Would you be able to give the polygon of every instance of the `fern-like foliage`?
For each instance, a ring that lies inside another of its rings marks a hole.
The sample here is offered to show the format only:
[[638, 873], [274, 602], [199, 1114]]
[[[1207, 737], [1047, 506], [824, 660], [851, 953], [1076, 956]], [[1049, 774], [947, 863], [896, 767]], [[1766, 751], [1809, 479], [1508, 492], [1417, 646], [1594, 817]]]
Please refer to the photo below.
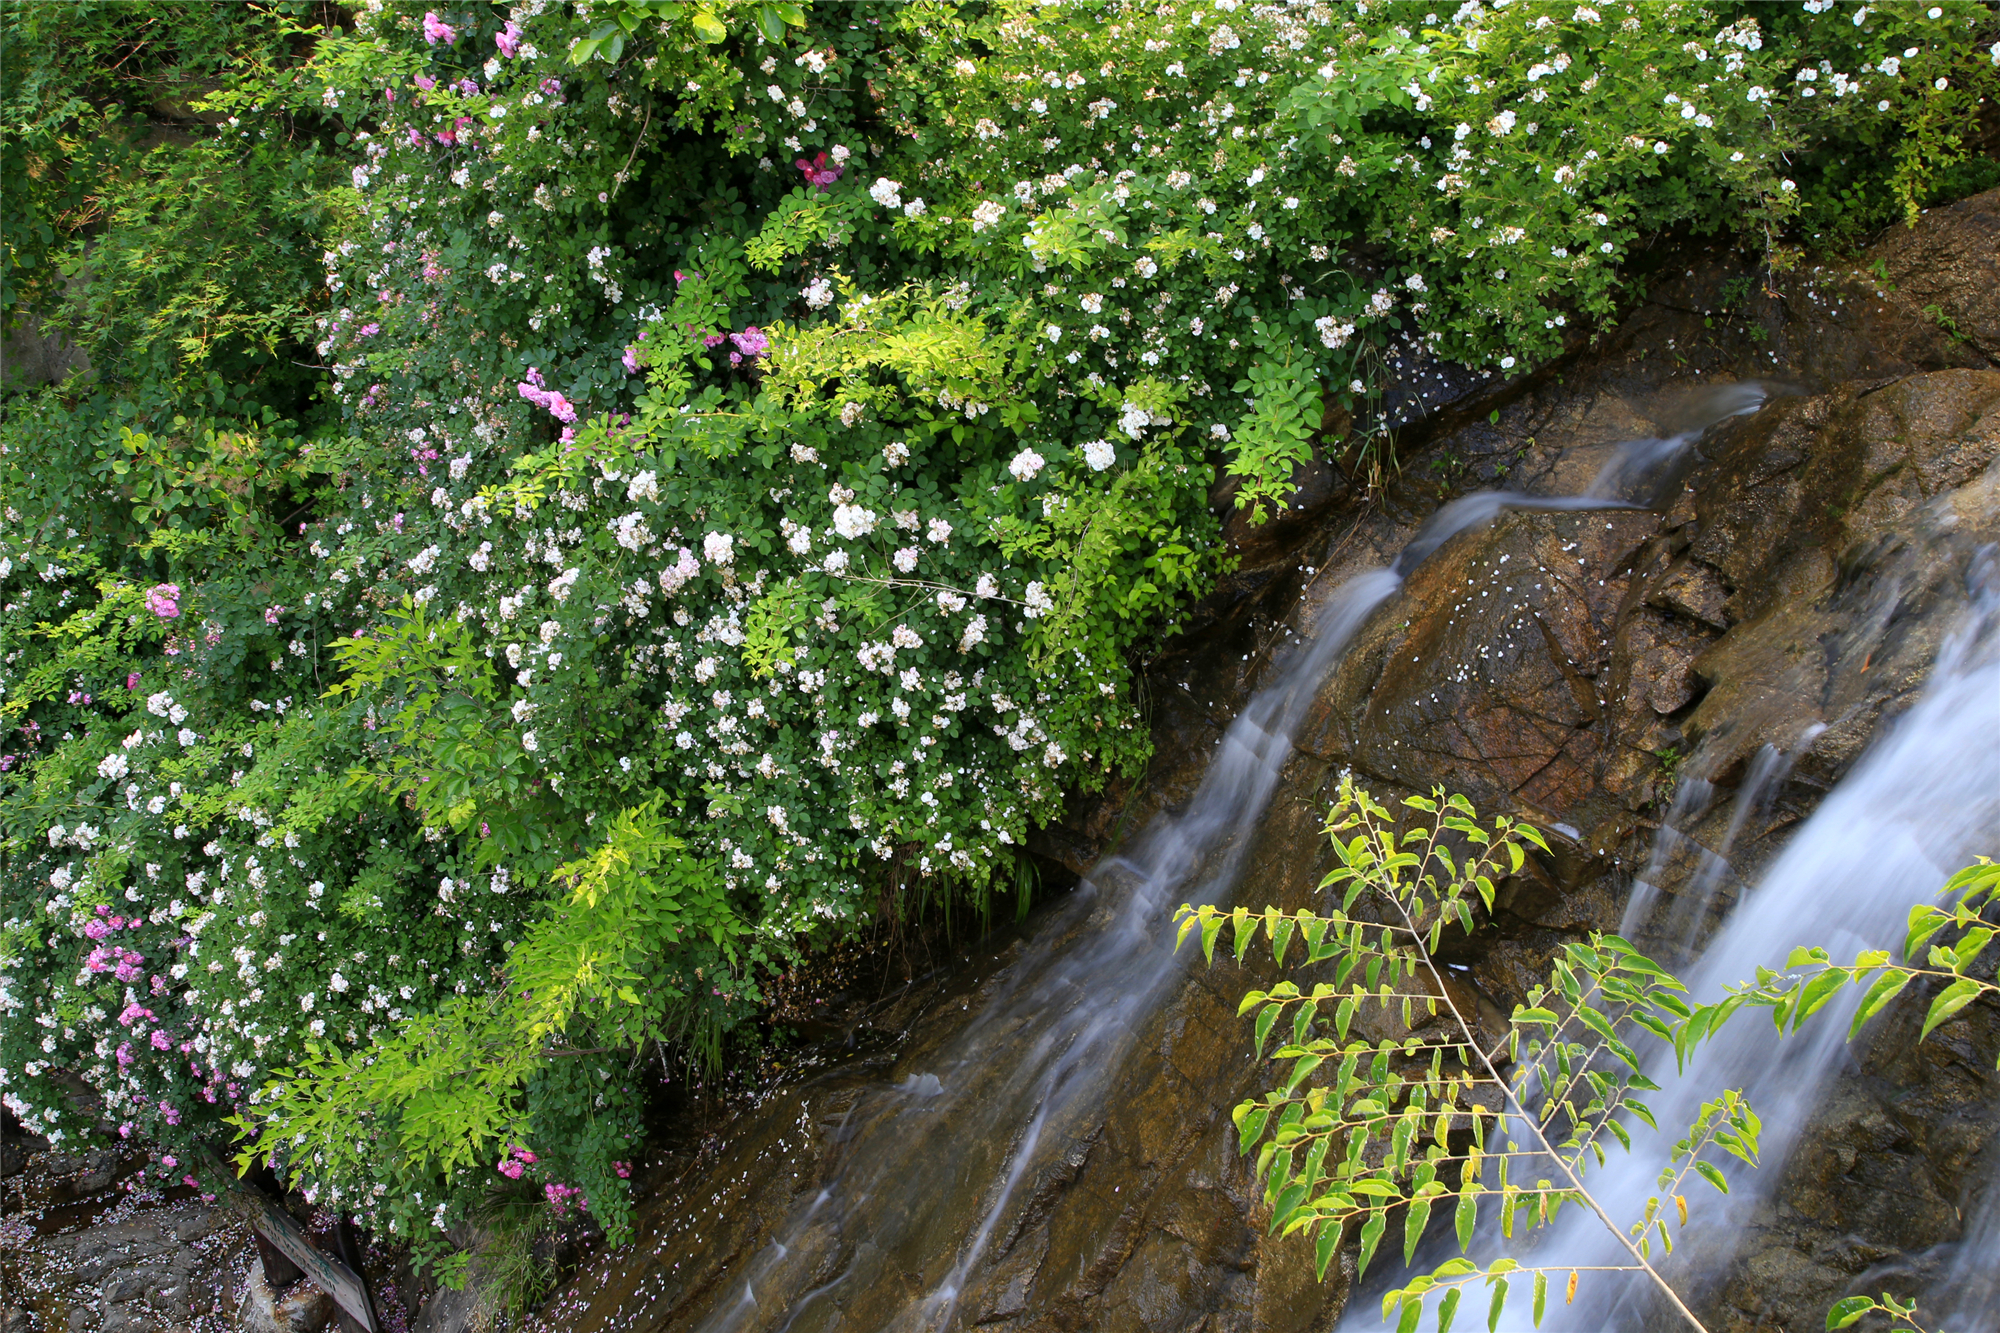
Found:
[[[2000, 987], [1973, 970], [1997, 932], [1985, 919], [2000, 902], [2000, 866], [1983, 857], [1943, 886], [1948, 905], [1913, 906], [1900, 962], [1879, 948], [1837, 965], [1823, 948], [1796, 949], [1782, 970], [1764, 969], [1714, 1003], [1689, 1004], [1680, 980], [1614, 935], [1563, 944], [1545, 986], [1532, 988], [1498, 1032], [1485, 1032], [1470, 993], [1452, 982], [1435, 959], [1446, 932], [1476, 928], [1474, 901], [1491, 910], [1497, 877], [1521, 870], [1527, 845], [1547, 850], [1536, 829], [1501, 816], [1482, 827], [1464, 796], [1408, 797], [1409, 825], [1344, 777], [1326, 826], [1338, 864], [1320, 887], [1343, 895], [1333, 913], [1182, 907], [1178, 941], [1198, 937], [1209, 964], [1225, 927], [1240, 964], [1261, 933], [1279, 964], [1310, 971], [1311, 979], [1248, 992], [1238, 1013], [1252, 1016], [1257, 1056], [1281, 1033], [1273, 1059], [1287, 1066], [1279, 1086], [1234, 1108], [1240, 1152], [1253, 1151], [1272, 1230], [1314, 1239], [1320, 1275], [1354, 1230], [1364, 1273], [1392, 1225], [1399, 1222], [1406, 1267], [1437, 1208], [1450, 1208], [1461, 1254], [1385, 1295], [1383, 1311], [1401, 1333], [1415, 1333], [1428, 1306], [1448, 1333], [1470, 1288], [1485, 1284], [1488, 1329], [1497, 1328], [1513, 1285], [1528, 1282], [1534, 1322], [1542, 1321], [1554, 1275], [1571, 1301], [1584, 1270], [1643, 1273], [1690, 1328], [1703, 1326], [1652, 1264], [1690, 1219], [1686, 1187], [1694, 1175], [1727, 1194], [1723, 1159], [1758, 1165], [1761, 1122], [1741, 1093], [1725, 1089], [1704, 1105], [1673, 1146], [1652, 1194], [1631, 1218], [1614, 1219], [1583, 1181], [1613, 1141], [1629, 1150], [1631, 1123], [1660, 1128], [1640, 1094], [1655, 1090], [1636, 1043], [1672, 1052], [1679, 1063], [1743, 1009], [1770, 1009], [1779, 1034], [1794, 1031], [1846, 987], [1870, 983], [1849, 1024], [1849, 1039], [1915, 981], [1935, 985], [1922, 1037]], [[1496, 1219], [1503, 1240], [1549, 1223], [1567, 1206], [1589, 1210], [1625, 1250], [1628, 1262], [1590, 1266], [1465, 1258], [1483, 1211]], [[1847, 1328], [1873, 1312], [1917, 1333], [1916, 1306], [1887, 1295], [1846, 1297], [1828, 1311], [1827, 1329]]]
[[[309, 1040], [305, 1059], [272, 1075], [249, 1111], [230, 1119], [239, 1136], [238, 1166], [272, 1157], [309, 1191], [316, 1181], [374, 1177], [404, 1188], [427, 1180], [449, 1185], [511, 1144], [535, 1138], [527, 1085], [551, 1061], [598, 1050], [643, 1052], [652, 1041], [681, 1036], [699, 1002], [667, 964], [675, 954], [695, 949], [727, 967], [737, 962], [737, 941], [749, 928], [731, 911], [720, 870], [690, 856], [657, 798], [613, 818], [599, 847], [555, 871], [562, 895], [510, 956], [505, 986], [488, 994], [459, 996], [434, 1013], [415, 1017], [364, 1051]], [[588, 1160], [576, 1163], [598, 1219], [617, 1235], [629, 1209], [610, 1179], [609, 1157], [596, 1172]], [[309, 1159], [292, 1156], [298, 1144], [313, 1145]]]

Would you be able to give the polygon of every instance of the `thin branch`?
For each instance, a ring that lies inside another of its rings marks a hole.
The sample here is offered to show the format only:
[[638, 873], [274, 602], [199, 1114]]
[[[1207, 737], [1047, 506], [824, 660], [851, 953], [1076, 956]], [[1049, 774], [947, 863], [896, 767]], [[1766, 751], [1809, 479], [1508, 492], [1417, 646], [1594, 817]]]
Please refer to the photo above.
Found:
[[[1503, 1086], [1502, 1095], [1533, 1132], [1543, 1148], [1568, 1178], [1577, 1194], [1652, 1280], [1691, 1328], [1706, 1333], [1706, 1328], [1670, 1285], [1658, 1272], [1588, 1190], [1571, 1163], [1550, 1145], [1540, 1126], [1518, 1101], [1511, 1088]], [[1441, 998], [1462, 1030], [1468, 1033], [1473, 1031], [1451, 998], [1427, 948], [1418, 940], [1417, 947], [1420, 958], [1436, 984]], [[1397, 910], [1407, 922], [1412, 919], [1400, 899], [1390, 894]], [[1481, 1051], [1482, 1059], [1491, 1075], [1498, 1081], [1498, 1072]]]

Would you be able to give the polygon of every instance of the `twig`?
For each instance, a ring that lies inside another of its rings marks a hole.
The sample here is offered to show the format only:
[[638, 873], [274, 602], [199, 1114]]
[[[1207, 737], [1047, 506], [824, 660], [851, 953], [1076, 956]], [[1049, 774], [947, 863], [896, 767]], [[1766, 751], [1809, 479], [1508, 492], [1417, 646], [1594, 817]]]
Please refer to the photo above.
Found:
[[[1530, 1129], [1543, 1149], [1556, 1163], [1578, 1195], [1635, 1261], [1651, 1278], [1691, 1328], [1706, 1333], [1706, 1328], [1587, 1189], [1567, 1159], [1550, 1145], [1539, 1123], [1521, 1104], [1475, 1038], [1466, 1044], [1479, 1053], [1481, 1062], [1499, 1087], [1505, 1101]], [[1415, 947], [1442, 1000], [1461, 1030], [1469, 1034], [1475, 1032], [1460, 1012], [1422, 939], [1417, 938]], [[1390, 893], [1391, 903], [1414, 932], [1415, 924], [1399, 896]], [[1437, 840], [1434, 835], [1428, 846], [1434, 849]]]

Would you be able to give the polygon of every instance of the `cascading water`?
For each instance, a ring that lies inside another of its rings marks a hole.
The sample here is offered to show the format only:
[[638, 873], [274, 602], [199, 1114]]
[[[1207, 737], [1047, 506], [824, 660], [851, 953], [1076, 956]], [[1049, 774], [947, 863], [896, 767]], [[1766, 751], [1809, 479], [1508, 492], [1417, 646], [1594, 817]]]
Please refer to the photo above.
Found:
[[[1455, 501], [1434, 514], [1390, 568], [1366, 572], [1341, 585], [1321, 606], [1314, 633], [1230, 726], [1195, 795], [1180, 814], [1158, 818], [1128, 849], [1101, 863], [1042, 934], [1057, 943], [1018, 964], [928, 1073], [864, 1097], [846, 1117], [837, 1173], [746, 1266], [700, 1325], [711, 1333], [862, 1329], [941, 1330], [952, 1325], [977, 1269], [1020, 1210], [1023, 1181], [1083, 1138], [1144, 1021], [1156, 1011], [1187, 963], [1172, 952], [1167, 924], [1177, 903], [1218, 901], [1229, 891], [1252, 833], [1277, 784], [1294, 733], [1323, 678], [1356, 632], [1422, 560], [1454, 536], [1489, 523], [1503, 511], [1637, 508], [1658, 494], [1663, 474], [1677, 484], [1694, 441], [1717, 420], [1755, 410], [1768, 396], [1762, 385], [1720, 387], [1700, 395], [1695, 421], [1677, 435], [1622, 444], [1586, 494], [1564, 498], [1484, 492]], [[953, 1228], [951, 1203], [977, 1197], [976, 1226]]]
[[[1801, 753], [1826, 729], [1824, 724], [1809, 725], [1792, 745], [1784, 749], [1766, 742], [1751, 759], [1731, 804], [1729, 820], [1714, 848], [1705, 847], [1684, 832], [1711, 807], [1716, 788], [1704, 775], [1701, 752], [1697, 752], [1677, 784], [1671, 808], [1658, 833], [1648, 864], [1634, 881], [1632, 893], [1620, 923], [1620, 934], [1629, 940], [1654, 939], [1676, 944], [1692, 940], [1726, 874], [1731, 873], [1729, 855], [1747, 823], [1767, 807]], [[1661, 905], [1659, 887], [1669, 861], [1682, 849], [1691, 849], [1699, 866], [1685, 889], [1669, 907]]]
[[[1725, 984], [1754, 977], [1758, 965], [1777, 965], [1798, 945], [1825, 945], [1837, 958], [1899, 942], [1909, 907], [1932, 899], [1948, 875], [2000, 841], [2000, 584], [1989, 550], [1971, 573], [1972, 605], [1943, 647], [1921, 700], [1893, 724], [1807, 821], [1723, 926], [1686, 979], [1694, 996], [1714, 999]], [[1699, 1293], [1731, 1258], [1738, 1235], [1778, 1177], [1787, 1153], [1819, 1104], [1820, 1089], [1838, 1065], [1856, 993], [1848, 991], [1794, 1035], [1780, 1040], [1756, 1014], [1743, 1016], [1697, 1053], [1678, 1077], [1670, 1066], [1648, 1070], [1666, 1090], [1647, 1098], [1663, 1133], [1635, 1132], [1633, 1153], [1615, 1156], [1585, 1182], [1615, 1220], [1639, 1217], [1678, 1128], [1692, 1122], [1702, 1102], [1728, 1087], [1743, 1090], [1763, 1122], [1761, 1169], [1736, 1171], [1730, 1196], [1707, 1195], [1673, 1256], [1655, 1264], [1682, 1291]], [[1672, 1326], [1650, 1283], [1623, 1275], [1593, 1274], [1573, 1305], [1552, 1312], [1542, 1328], [1582, 1333]], [[1538, 1241], [1536, 1252], [1566, 1266], [1624, 1262], [1623, 1252], [1590, 1215], [1571, 1212]], [[2000, 1315], [1993, 1288], [1947, 1278], [1932, 1304], [1953, 1314], [1956, 1333], [1994, 1327]], [[2000, 1182], [1988, 1182], [1985, 1201], [1960, 1244], [1958, 1263], [1972, 1271], [1990, 1270], [1993, 1255], [1973, 1253], [2000, 1231]], [[1527, 1311], [1510, 1308], [1507, 1327], [1528, 1329]], [[1358, 1311], [1344, 1325], [1357, 1330], [1377, 1323]]]

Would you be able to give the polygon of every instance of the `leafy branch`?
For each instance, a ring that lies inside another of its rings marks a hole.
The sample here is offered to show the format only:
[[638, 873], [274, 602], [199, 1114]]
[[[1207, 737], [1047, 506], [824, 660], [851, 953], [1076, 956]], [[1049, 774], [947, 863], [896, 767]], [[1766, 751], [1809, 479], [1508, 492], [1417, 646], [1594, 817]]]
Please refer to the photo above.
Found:
[[[1803, 947], [1793, 950], [1782, 971], [1759, 968], [1756, 982], [1733, 985], [1726, 999], [1696, 1008], [1682, 1028], [1685, 1042], [1717, 1029], [1742, 1007], [1770, 1008], [1778, 1032], [1792, 1031], [1846, 988], [1874, 977], [1849, 1023], [1848, 1040], [1915, 981], [1922, 979], [1945, 983], [1928, 1007], [1919, 1040], [1982, 997], [2000, 997], [2000, 984], [1969, 973], [1997, 932], [1981, 918], [1983, 910], [2000, 900], [2000, 865], [1983, 856], [1951, 877], [1940, 893], [1956, 899], [1948, 909], [1929, 904], [1914, 905], [1909, 912], [1902, 964], [1893, 962], [1888, 950], [1864, 950], [1849, 965], [1834, 964], [1825, 948]], [[1913, 964], [1919, 950], [1946, 929], [1961, 932], [1952, 944], [1931, 944], [1925, 954], [1926, 967]]]
[[1252, 525], [1262, 525], [1267, 502], [1282, 511], [1293, 492], [1292, 478], [1296, 469], [1310, 461], [1313, 438], [1322, 416], [1322, 393], [1313, 359], [1287, 343], [1275, 359], [1268, 351], [1252, 363], [1245, 378], [1233, 385], [1233, 392], [1253, 396], [1252, 409], [1238, 425], [1226, 472], [1244, 480], [1234, 499], [1237, 509], [1250, 508]]
[[[1849, 1038], [1916, 979], [1944, 982], [1925, 1019], [1924, 1035], [2000, 985], [1968, 973], [1996, 932], [1980, 915], [2000, 897], [2000, 867], [1984, 858], [1947, 882], [1948, 906], [1913, 907], [1900, 965], [1879, 949], [1835, 965], [1823, 949], [1797, 949], [1782, 973], [1765, 969], [1714, 1004], [1691, 1005], [1679, 980], [1615, 935], [1565, 943], [1551, 963], [1548, 985], [1532, 988], [1498, 1034], [1485, 1034], [1470, 997], [1435, 960], [1447, 929], [1475, 930], [1475, 901], [1491, 910], [1495, 876], [1519, 872], [1529, 845], [1547, 850], [1537, 830], [1501, 816], [1483, 828], [1463, 796], [1408, 797], [1402, 804], [1417, 817], [1410, 828], [1344, 777], [1326, 826], [1338, 864], [1320, 888], [1343, 891], [1337, 912], [1181, 908], [1177, 942], [1197, 936], [1209, 964], [1226, 926], [1239, 965], [1261, 933], [1281, 968], [1297, 939], [1304, 955], [1290, 965], [1314, 973], [1309, 988], [1290, 980], [1244, 995], [1238, 1015], [1254, 1015], [1253, 1049], [1260, 1059], [1284, 1019], [1290, 1038], [1271, 1057], [1290, 1064], [1278, 1087], [1233, 1109], [1240, 1151], [1255, 1157], [1272, 1231], [1313, 1237], [1320, 1275], [1353, 1230], [1364, 1273], [1398, 1212], [1407, 1267], [1437, 1207], [1450, 1206], [1460, 1255], [1384, 1295], [1384, 1319], [1396, 1314], [1398, 1333], [1413, 1333], [1433, 1296], [1440, 1333], [1450, 1329], [1470, 1287], [1486, 1286], [1489, 1329], [1498, 1327], [1512, 1285], [1529, 1279], [1533, 1319], [1540, 1325], [1554, 1274], [1572, 1301], [1583, 1271], [1643, 1273], [1690, 1328], [1703, 1326], [1653, 1264], [1690, 1220], [1686, 1186], [1693, 1175], [1727, 1194], [1724, 1158], [1758, 1166], [1761, 1122], [1741, 1092], [1726, 1090], [1704, 1104], [1671, 1150], [1654, 1192], [1622, 1226], [1584, 1184], [1585, 1173], [1607, 1161], [1607, 1139], [1629, 1151], [1631, 1120], [1658, 1131], [1653, 1112], [1636, 1094], [1657, 1091], [1633, 1042], [1656, 1041], [1680, 1062], [1744, 1007], [1771, 1008], [1779, 1033], [1795, 1029], [1843, 988], [1874, 978], [1849, 1028]], [[1495, 1209], [1502, 1238], [1547, 1225], [1571, 1204], [1595, 1215], [1630, 1261], [1603, 1265], [1529, 1264], [1504, 1256], [1483, 1265], [1467, 1257], [1482, 1208]], [[1827, 1315], [1827, 1329], [1846, 1328], [1873, 1311], [1915, 1331], [1914, 1307], [1887, 1296], [1843, 1299]], [[1951, 944], [1930, 943], [1947, 929], [1959, 932]]]
[[[1651, 1263], [1654, 1245], [1672, 1251], [1663, 1197], [1685, 1224], [1686, 1201], [1678, 1192], [1653, 1196], [1631, 1226], [1620, 1226], [1582, 1183], [1585, 1171], [1604, 1161], [1607, 1136], [1630, 1148], [1622, 1113], [1652, 1123], [1651, 1111], [1631, 1093], [1656, 1089], [1621, 1032], [1645, 1032], [1667, 1043], [1689, 1012], [1676, 979], [1614, 935], [1568, 944], [1553, 964], [1549, 986], [1534, 988], [1497, 1042], [1487, 1043], [1434, 957], [1447, 928], [1475, 929], [1474, 900], [1490, 911], [1496, 876], [1519, 872], [1526, 845], [1547, 849], [1536, 829], [1501, 816], [1482, 828], [1463, 796], [1410, 797], [1404, 803], [1421, 818], [1399, 834], [1391, 812], [1345, 777], [1326, 827], [1339, 863], [1320, 887], [1344, 890], [1339, 910], [1325, 916], [1183, 908], [1181, 940], [1198, 930], [1210, 961], [1222, 926], [1231, 925], [1239, 962], [1261, 929], [1281, 966], [1295, 934], [1306, 944], [1302, 965], [1331, 971], [1307, 993], [1291, 982], [1245, 995], [1240, 1013], [1254, 1012], [1258, 1054], [1284, 1011], [1291, 1010], [1291, 1041], [1274, 1054], [1291, 1067], [1280, 1088], [1235, 1108], [1241, 1152], [1260, 1146], [1256, 1163], [1274, 1231], [1313, 1235], [1322, 1276], [1351, 1224], [1359, 1226], [1359, 1267], [1364, 1273], [1395, 1213], [1401, 1212], [1404, 1263], [1410, 1263], [1435, 1207], [1449, 1203], [1460, 1250], [1469, 1249], [1482, 1205], [1496, 1206], [1502, 1235], [1547, 1224], [1572, 1203], [1595, 1214], [1631, 1260], [1609, 1270], [1644, 1273], [1693, 1328], [1701, 1325]], [[1448, 1328], [1468, 1285], [1483, 1280], [1492, 1290], [1488, 1316], [1496, 1327], [1512, 1281], [1531, 1274], [1537, 1322], [1546, 1303], [1549, 1270], [1502, 1258], [1485, 1268], [1460, 1257], [1385, 1297], [1385, 1316], [1400, 1308], [1399, 1330], [1415, 1329], [1429, 1295], [1438, 1292], [1440, 1325]], [[1722, 1169], [1703, 1155], [1716, 1147], [1754, 1166], [1760, 1124], [1745, 1101], [1733, 1092], [1707, 1106], [1678, 1145], [1660, 1187], [1676, 1191], [1690, 1171], [1726, 1191]]]

